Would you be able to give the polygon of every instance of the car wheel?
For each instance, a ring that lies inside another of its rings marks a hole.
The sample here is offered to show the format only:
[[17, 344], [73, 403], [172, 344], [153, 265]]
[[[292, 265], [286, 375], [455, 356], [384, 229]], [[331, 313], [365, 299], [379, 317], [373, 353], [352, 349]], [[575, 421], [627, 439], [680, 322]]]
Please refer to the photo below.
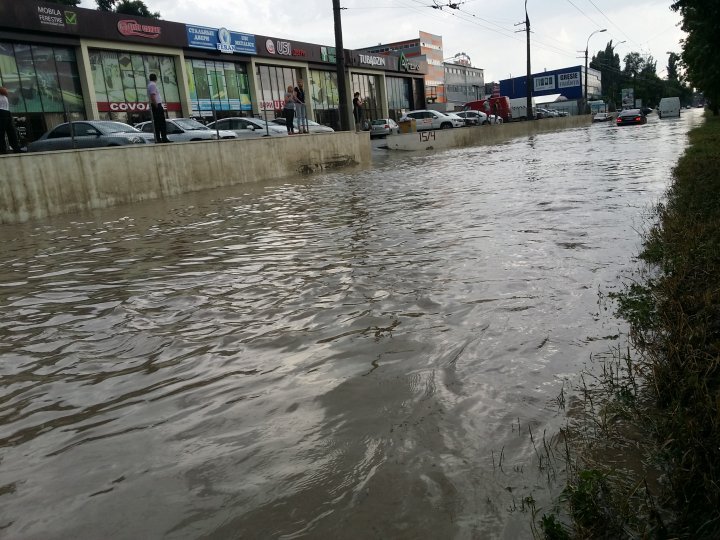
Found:
[[442, 123], [440, 127], [440, 129], [449, 129], [453, 127], [451, 123]]
[[192, 141], [190, 142], [196, 141], [200, 141], [204, 139], [194, 138], [190, 140]]

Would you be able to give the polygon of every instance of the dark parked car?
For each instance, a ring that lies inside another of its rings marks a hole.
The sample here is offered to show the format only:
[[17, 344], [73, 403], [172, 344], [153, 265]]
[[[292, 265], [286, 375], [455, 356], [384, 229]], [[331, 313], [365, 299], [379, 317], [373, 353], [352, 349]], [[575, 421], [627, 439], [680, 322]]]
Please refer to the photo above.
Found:
[[620, 126], [627, 125], [646, 124], [647, 120], [646, 115], [639, 109], [627, 109], [620, 112], [617, 117], [616, 121], [616, 125]]
[[149, 137], [131, 126], [120, 122], [110, 121], [74, 121], [74, 122], [60, 124], [44, 134], [37, 140], [28, 144], [27, 148], [29, 152], [64, 150], [76, 148], [91, 148], [108, 147], [141, 144], [145, 144], [152, 141], [152, 136]]

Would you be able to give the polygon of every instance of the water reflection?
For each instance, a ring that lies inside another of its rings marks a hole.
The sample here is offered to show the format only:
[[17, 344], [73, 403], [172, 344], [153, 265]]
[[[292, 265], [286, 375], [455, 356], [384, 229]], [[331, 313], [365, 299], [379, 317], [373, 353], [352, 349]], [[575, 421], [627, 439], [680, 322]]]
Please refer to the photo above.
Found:
[[686, 112], [683, 121], [617, 129], [607, 125], [537, 136], [527, 141], [437, 153], [382, 156], [374, 169], [217, 191], [0, 230], [4, 248], [0, 261], [0, 445], [0, 526], [10, 538], [168, 537], [173, 538], [283, 537], [514, 538], [527, 535], [528, 516], [521, 501], [530, 494], [539, 502], [552, 490], [552, 479], [532, 465], [537, 455], [529, 434], [552, 433], [561, 421], [554, 398], [593, 352], [604, 350], [619, 323], [597, 308], [597, 290], [612, 286], [636, 249], [643, 210], [661, 197], [695, 116]]

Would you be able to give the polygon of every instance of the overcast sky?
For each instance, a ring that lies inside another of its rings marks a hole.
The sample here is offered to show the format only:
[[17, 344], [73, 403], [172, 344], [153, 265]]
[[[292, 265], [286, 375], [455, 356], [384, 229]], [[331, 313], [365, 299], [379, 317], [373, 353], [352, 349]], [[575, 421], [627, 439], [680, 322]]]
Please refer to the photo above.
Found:
[[[418, 37], [419, 30], [442, 36], [445, 58], [463, 52], [470, 57], [473, 66], [485, 69], [486, 82], [525, 74], [526, 68], [526, 45], [524, 33], [516, 33], [522, 26], [513, 26], [525, 19], [523, 0], [341, 0], [344, 45], [347, 50]], [[669, 51], [678, 52], [683, 34], [679, 27], [682, 18], [669, 8], [670, 0], [528, 0], [528, 12], [532, 29], [531, 44], [532, 72], [540, 72], [584, 63], [584, 49], [591, 33], [604, 28], [606, 32], [593, 35], [588, 48], [590, 58], [611, 40], [618, 45], [616, 51], [622, 59], [629, 52], [653, 55], [659, 75], [665, 77]], [[163, 19], [276, 37], [334, 46], [332, 0], [144, 0], [152, 11], [159, 11]], [[456, 4], [459, 9], [434, 9], [428, 6]], [[96, 8], [95, 0], [82, 0], [81, 7]]]

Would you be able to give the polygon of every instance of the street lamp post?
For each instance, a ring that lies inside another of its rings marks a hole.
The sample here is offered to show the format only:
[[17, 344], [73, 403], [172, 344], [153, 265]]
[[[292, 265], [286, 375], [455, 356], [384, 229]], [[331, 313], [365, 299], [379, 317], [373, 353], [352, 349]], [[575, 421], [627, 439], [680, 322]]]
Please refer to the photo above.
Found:
[[588, 87], [588, 50], [590, 38], [597, 33], [606, 32], [608, 29], [600, 29], [602, 30], [597, 30], [590, 34], [587, 41], [586, 45], [585, 54], [585, 70], [584, 97], [584, 101], [583, 105], [585, 114], [587, 113], [588, 103], [587, 93]]

